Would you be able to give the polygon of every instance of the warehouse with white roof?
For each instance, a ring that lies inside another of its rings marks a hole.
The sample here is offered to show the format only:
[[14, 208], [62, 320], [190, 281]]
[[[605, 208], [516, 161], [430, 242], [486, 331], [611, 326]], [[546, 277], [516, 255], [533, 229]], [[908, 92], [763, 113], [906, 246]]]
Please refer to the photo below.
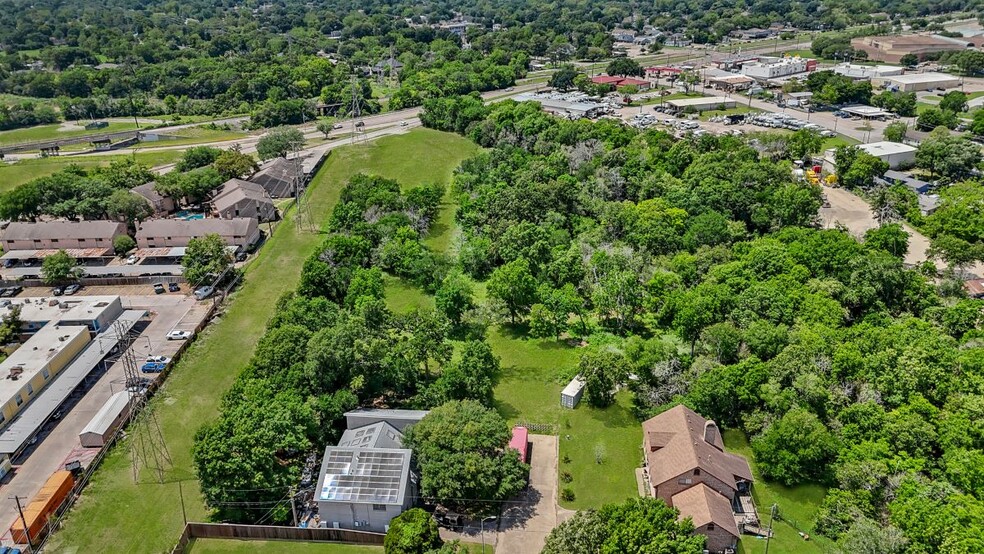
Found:
[[925, 73], [914, 73], [899, 75], [881, 77], [872, 79], [873, 84], [880, 84], [888, 88], [896, 88], [901, 92], [907, 92], [926, 91], [940, 88], [949, 89], [960, 86], [961, 78], [951, 75], [942, 73], [930, 72]]

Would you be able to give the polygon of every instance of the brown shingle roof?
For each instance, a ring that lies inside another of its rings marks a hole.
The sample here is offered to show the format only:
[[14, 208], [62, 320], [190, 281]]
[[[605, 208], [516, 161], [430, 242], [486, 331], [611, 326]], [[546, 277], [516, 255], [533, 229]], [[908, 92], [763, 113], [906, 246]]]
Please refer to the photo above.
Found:
[[134, 187], [130, 191], [143, 197], [152, 203], [156, 203], [164, 200], [165, 197], [156, 190], [156, 181], [150, 181], [150, 182]]
[[98, 238], [111, 239], [124, 231], [120, 222], [102, 220], [74, 222], [70, 221], [28, 222], [11, 222], [3, 234], [3, 240], [34, 240], [76, 238], [85, 239]]
[[276, 158], [265, 165], [248, 180], [252, 182], [261, 185], [271, 197], [279, 198], [288, 197], [294, 195], [295, 181], [302, 177], [299, 166], [300, 162], [283, 158]]
[[211, 219], [191, 220], [163, 219], [149, 220], [141, 223], [136, 237], [199, 237], [214, 233], [223, 236], [247, 236], [251, 234], [251, 229], [255, 227], [255, 219], [241, 218], [226, 219], [210, 218]]
[[222, 211], [229, 207], [233, 206], [243, 200], [247, 200], [261, 202], [272, 205], [273, 201], [262, 186], [251, 182], [238, 179], [231, 179], [225, 182], [216, 197], [211, 201], [214, 208], [219, 211]]
[[683, 405], [679, 405], [642, 423], [643, 431], [650, 437], [658, 437], [663, 445], [654, 452], [647, 450], [646, 454], [651, 484], [656, 487], [687, 472], [691, 472], [697, 468], [707, 472], [737, 491], [737, 479], [752, 481], [751, 470], [746, 460], [739, 456], [726, 452], [720, 434], [713, 423], [715, 430], [710, 437], [711, 443], [704, 440], [705, 425], [709, 421]]
[[681, 518], [691, 517], [695, 527], [700, 527], [709, 523], [712, 523], [736, 537], [740, 536], [729, 501], [724, 497], [703, 483], [699, 483], [673, 496], [671, 500], [673, 507], [679, 510]]

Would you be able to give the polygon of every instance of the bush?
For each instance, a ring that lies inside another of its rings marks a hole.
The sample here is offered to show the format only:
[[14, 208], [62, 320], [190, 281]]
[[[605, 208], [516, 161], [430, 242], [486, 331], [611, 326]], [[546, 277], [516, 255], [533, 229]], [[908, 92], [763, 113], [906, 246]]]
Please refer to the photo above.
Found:
[[571, 473], [570, 472], [565, 470], [561, 474], [561, 480], [565, 483], [569, 483], [573, 481], [573, 477]]
[[114, 238], [113, 244], [115, 253], [120, 256], [137, 247], [135, 240], [128, 235], [121, 235]]
[[415, 508], [407, 511], [392, 520], [384, 540], [384, 554], [422, 554], [440, 548], [443, 544], [436, 521], [425, 510]]
[[575, 501], [576, 495], [572, 488], [566, 486], [561, 492], [561, 499], [568, 502]]

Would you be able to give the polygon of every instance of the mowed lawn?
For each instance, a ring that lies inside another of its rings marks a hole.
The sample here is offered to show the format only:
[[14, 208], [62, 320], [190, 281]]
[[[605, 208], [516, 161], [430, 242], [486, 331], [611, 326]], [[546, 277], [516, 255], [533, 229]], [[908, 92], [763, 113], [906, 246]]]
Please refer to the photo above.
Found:
[[[826, 489], [819, 485], [802, 485], [790, 487], [774, 482], [766, 481], [757, 470], [750, 445], [744, 434], [737, 430], [727, 430], [722, 433], [727, 451], [745, 456], [751, 466], [755, 480], [752, 489], [754, 499], [762, 527], [767, 528], [769, 524], [771, 506], [775, 503], [779, 515], [773, 523], [773, 537], [769, 546], [770, 552], [781, 553], [790, 553], [817, 554], [832, 551], [832, 544], [829, 540], [815, 535], [812, 530], [817, 511], [826, 493]], [[746, 535], [741, 538], [739, 552], [745, 554], [764, 554], [767, 540]], [[799, 531], [809, 535], [809, 541], [800, 536]]]
[[53, 174], [73, 164], [85, 167], [94, 167], [102, 165], [109, 165], [112, 161], [128, 157], [133, 157], [139, 162], [150, 167], [172, 163], [181, 157], [182, 153], [179, 149], [170, 151], [140, 152], [133, 154], [121, 153], [117, 155], [63, 156], [22, 160], [9, 163], [0, 163], [0, 192], [5, 192], [35, 178]]
[[[382, 554], [384, 550], [381, 546], [366, 546], [317, 542], [294, 542], [210, 539], [198, 539], [193, 542], [188, 554], [250, 554], [258, 552], [289, 552], [293, 554]], [[482, 545], [465, 544], [468, 554], [478, 554], [482, 552]], [[494, 548], [490, 546], [485, 546], [485, 554], [494, 554]]]
[[[192, 460], [193, 436], [202, 423], [216, 418], [223, 391], [227, 390], [249, 359], [279, 296], [296, 287], [303, 261], [324, 238], [319, 232], [299, 231], [293, 223], [294, 214], [290, 212], [253, 262], [248, 265], [245, 283], [230, 301], [225, 313], [201, 335], [175, 369], [153, 403], [173, 462], [163, 486], [145, 475], [138, 485], [132, 481], [129, 449], [124, 445], [112, 451], [67, 519], [63, 530], [52, 538], [50, 552], [166, 552], [175, 544], [183, 523], [177, 481], [184, 480], [185, 507], [190, 520], [204, 520], [207, 516], [195, 476]], [[338, 199], [341, 188], [350, 177], [359, 172], [371, 172], [393, 177], [447, 175], [457, 163], [438, 169], [436, 157], [423, 155], [422, 143], [433, 143], [443, 138], [449, 141], [463, 140], [453, 135], [415, 130], [405, 135], [384, 138], [365, 146], [346, 147], [333, 152], [308, 188], [306, 206], [311, 221], [323, 223]]]
[[[101, 134], [137, 130], [137, 126], [132, 119], [128, 121], [122, 120], [110, 120], [108, 126], [100, 129], [83, 129], [87, 121], [82, 121], [80, 126], [76, 126], [73, 122], [48, 124], [0, 132], [0, 145], [9, 145], [39, 141], [52, 140], [95, 134]], [[148, 127], [146, 123], [141, 123], [141, 128]]]

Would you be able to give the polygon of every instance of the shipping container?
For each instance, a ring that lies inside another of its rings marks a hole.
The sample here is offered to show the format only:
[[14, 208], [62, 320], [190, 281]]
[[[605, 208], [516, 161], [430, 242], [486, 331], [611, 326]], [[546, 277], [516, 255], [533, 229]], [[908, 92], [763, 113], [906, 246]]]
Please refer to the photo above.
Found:
[[[73, 475], [68, 471], [61, 470], [54, 473], [28, 505], [23, 508], [23, 513], [31, 539], [35, 541], [39, 539], [49, 518], [71, 492], [75, 482]], [[28, 542], [23, 521], [18, 517], [9, 529], [16, 544], [27, 544]]]

